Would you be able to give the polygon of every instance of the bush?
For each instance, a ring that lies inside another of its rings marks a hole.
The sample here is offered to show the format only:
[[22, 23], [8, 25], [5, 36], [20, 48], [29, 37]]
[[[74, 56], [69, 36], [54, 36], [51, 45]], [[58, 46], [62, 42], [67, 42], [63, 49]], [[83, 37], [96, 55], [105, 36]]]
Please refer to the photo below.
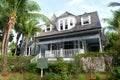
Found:
[[45, 80], [61, 80], [61, 76], [58, 74], [56, 74], [52, 72], [48, 73], [45, 73], [44, 78], [45, 76]]
[[103, 80], [103, 76], [99, 73], [95, 73], [96, 79], [97, 80]]
[[31, 63], [29, 64], [28, 65], [28, 71], [31, 73], [37, 73], [37, 66], [36, 68], [37, 64], [38, 63]]
[[119, 67], [115, 67], [114, 70], [114, 72], [115, 80], [120, 80], [120, 65]]
[[28, 73], [24, 73], [23, 75], [23, 79], [26, 80], [40, 80], [40, 76], [38, 74]]
[[48, 72], [52, 72], [58, 74], [67, 74], [72, 72], [73, 68], [73, 64], [69, 62], [60, 61], [62, 62], [59, 61], [57, 61], [53, 63], [49, 63], [48, 66], [47, 72], [48, 70]]
[[87, 80], [85, 75], [83, 74], [79, 74], [78, 76], [78, 80]]
[[72, 80], [72, 76], [71, 75], [63, 74], [58, 74], [51, 72], [49, 73], [45, 73], [45, 77], [44, 75], [45, 79], [46, 80]]

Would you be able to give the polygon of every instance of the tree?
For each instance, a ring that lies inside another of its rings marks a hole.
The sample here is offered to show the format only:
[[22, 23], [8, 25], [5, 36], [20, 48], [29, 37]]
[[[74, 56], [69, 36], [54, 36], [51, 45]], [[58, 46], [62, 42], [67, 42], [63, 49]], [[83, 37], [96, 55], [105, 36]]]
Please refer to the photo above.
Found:
[[17, 20], [17, 22], [15, 26], [15, 31], [17, 32], [16, 43], [15, 55], [17, 51], [17, 47], [19, 39], [22, 34], [22, 29], [25, 25], [26, 21], [28, 21], [32, 19], [40, 19], [46, 23], [49, 24], [50, 21], [49, 20], [45, 15], [38, 13], [33, 12], [36, 11], [37, 12], [41, 10], [39, 5], [35, 2], [34, 1], [30, 1], [25, 4], [27, 5], [23, 5], [21, 9], [20, 7], [20, 11], [18, 15], [20, 15]]
[[120, 38], [120, 10], [115, 10], [117, 11], [112, 11], [113, 15], [113, 18], [106, 18], [108, 19], [104, 18], [103, 20], [105, 20], [103, 21], [108, 23], [108, 26], [104, 27], [110, 30], [116, 31], [118, 34], [119, 40]]
[[[31, 7], [26, 5], [28, 4], [26, 3], [33, 3], [33, 0], [32, 2], [29, 0], [0, 0], [0, 11], [1, 11], [0, 15], [0, 19], [7, 17], [6, 18], [4, 23], [5, 27], [3, 27], [2, 34], [2, 54], [4, 54], [4, 58], [3, 63], [4, 61], [3, 68], [3, 72], [6, 72], [7, 70], [6, 66], [7, 64], [7, 56], [6, 58], [8, 48], [8, 44], [11, 31], [13, 29], [16, 22], [16, 19], [20, 17], [20, 16], [24, 16], [22, 15], [23, 13], [22, 12], [30, 13], [33, 9], [35, 7], [33, 4], [31, 8], [28, 7]], [[29, 18], [32, 16], [33, 16], [34, 13], [29, 14], [29, 17], [26, 17]], [[27, 7], [26, 8], [23, 6], [27, 6]], [[5, 15], [4, 16], [4, 17], [1, 16]], [[41, 18], [43, 18], [42, 16]], [[26, 10], [27, 9], [29, 10]]]
[[25, 42], [25, 48], [24, 53], [25, 57], [27, 54], [27, 50], [29, 42], [29, 39], [36, 34], [36, 33], [41, 31], [41, 29], [35, 26], [38, 24], [38, 21], [34, 20], [31, 20], [27, 22], [26, 23], [23, 29], [23, 32], [22, 32], [25, 37], [26, 37]]
[[110, 33], [112, 32], [107, 32], [106, 34], [109, 40], [108, 39], [108, 43], [105, 47], [106, 52], [107, 51], [112, 50], [113, 46], [117, 43], [115, 42], [119, 40], [118, 39], [117, 33], [114, 32]]

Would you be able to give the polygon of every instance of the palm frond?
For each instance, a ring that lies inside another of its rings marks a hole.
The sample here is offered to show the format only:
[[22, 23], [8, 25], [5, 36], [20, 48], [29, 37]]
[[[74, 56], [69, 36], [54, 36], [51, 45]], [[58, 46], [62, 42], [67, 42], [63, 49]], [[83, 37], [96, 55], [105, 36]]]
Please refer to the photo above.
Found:
[[120, 6], [120, 3], [116, 2], [112, 2], [107, 6], [112, 7]]

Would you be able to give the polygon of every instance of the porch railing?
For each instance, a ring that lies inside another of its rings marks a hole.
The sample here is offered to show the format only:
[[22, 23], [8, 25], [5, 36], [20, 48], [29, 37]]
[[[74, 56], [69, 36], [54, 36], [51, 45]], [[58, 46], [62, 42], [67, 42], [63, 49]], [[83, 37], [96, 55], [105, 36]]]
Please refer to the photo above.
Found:
[[63, 57], [67, 58], [71, 57], [76, 54], [83, 53], [84, 53], [83, 49], [59, 49], [61, 50], [57, 50], [45, 51], [45, 57], [54, 57], [52, 58], [57, 57]]

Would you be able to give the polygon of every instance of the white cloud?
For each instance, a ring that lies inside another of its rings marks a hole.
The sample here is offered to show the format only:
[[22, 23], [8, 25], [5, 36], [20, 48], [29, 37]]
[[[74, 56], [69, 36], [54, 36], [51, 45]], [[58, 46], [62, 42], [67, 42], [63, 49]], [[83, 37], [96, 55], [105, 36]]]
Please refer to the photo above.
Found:
[[84, 1], [82, 0], [70, 0], [68, 3], [68, 5], [72, 6], [73, 5], [79, 4], [80, 3]]

